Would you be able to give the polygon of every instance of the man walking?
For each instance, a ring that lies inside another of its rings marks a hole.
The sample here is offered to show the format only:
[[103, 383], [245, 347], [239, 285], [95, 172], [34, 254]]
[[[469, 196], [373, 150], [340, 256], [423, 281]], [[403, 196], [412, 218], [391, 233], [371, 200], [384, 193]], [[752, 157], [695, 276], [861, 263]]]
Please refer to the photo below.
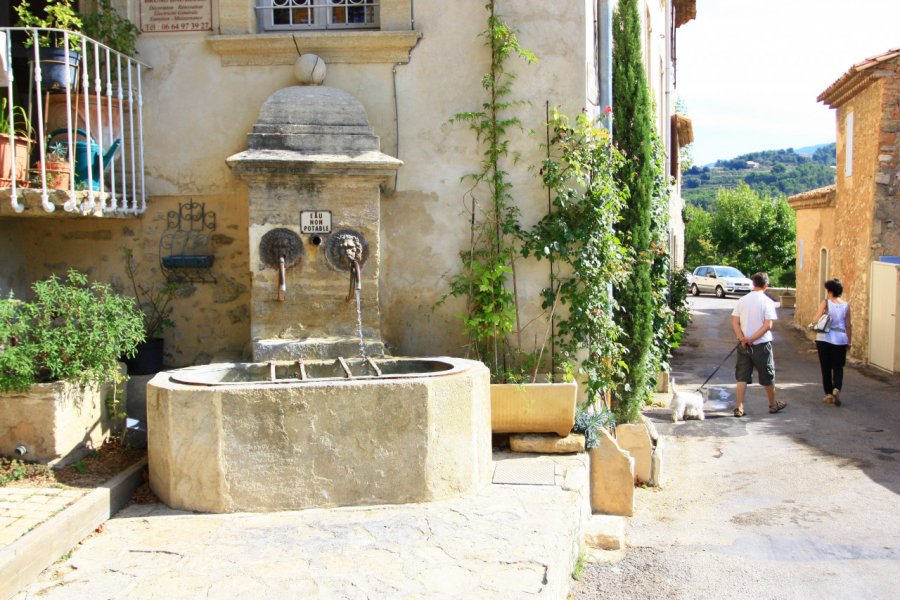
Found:
[[752, 383], [752, 372], [756, 368], [759, 383], [764, 387], [768, 398], [769, 412], [776, 413], [784, 409], [787, 403], [776, 401], [774, 384], [775, 370], [771, 330], [777, 317], [774, 301], [765, 294], [769, 282], [767, 273], [756, 273], [751, 278], [754, 290], [739, 300], [732, 313], [732, 328], [740, 344], [738, 348], [735, 370], [736, 388], [736, 406], [734, 410], [734, 417], [742, 417], [744, 413], [744, 400], [747, 384]]

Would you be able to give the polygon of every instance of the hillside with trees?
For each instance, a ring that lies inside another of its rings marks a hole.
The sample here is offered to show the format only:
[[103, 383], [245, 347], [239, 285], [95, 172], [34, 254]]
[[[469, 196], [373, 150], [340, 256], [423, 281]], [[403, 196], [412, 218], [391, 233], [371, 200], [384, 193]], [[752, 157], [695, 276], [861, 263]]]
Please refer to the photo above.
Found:
[[826, 186], [835, 182], [836, 144], [832, 143], [817, 148], [811, 156], [801, 154], [792, 149], [762, 151], [745, 154], [729, 160], [718, 160], [715, 164], [702, 167], [695, 165], [684, 171], [682, 181], [682, 195], [688, 203], [706, 208], [713, 202], [718, 189], [736, 189], [743, 183], [761, 196], [784, 197]]

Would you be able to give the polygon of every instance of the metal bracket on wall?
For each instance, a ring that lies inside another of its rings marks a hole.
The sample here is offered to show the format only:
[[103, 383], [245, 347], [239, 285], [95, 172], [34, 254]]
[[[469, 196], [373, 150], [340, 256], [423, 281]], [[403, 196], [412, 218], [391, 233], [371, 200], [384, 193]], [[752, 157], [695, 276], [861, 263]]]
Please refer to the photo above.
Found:
[[211, 270], [214, 260], [211, 250], [211, 234], [216, 230], [216, 217], [215, 212], [205, 210], [205, 203], [195, 203], [192, 198], [189, 202], [179, 204], [178, 211], [169, 211], [167, 215], [167, 228], [160, 240], [159, 249], [161, 269], [169, 281], [189, 283], [216, 283], [216, 279]]

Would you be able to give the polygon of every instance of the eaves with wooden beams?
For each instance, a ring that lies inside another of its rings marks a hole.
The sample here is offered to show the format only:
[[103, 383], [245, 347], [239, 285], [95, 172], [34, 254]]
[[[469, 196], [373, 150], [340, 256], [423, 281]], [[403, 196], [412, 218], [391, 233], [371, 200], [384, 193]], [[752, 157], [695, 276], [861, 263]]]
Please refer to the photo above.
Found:
[[900, 48], [895, 48], [882, 54], [870, 57], [854, 65], [843, 75], [816, 98], [832, 108], [839, 108], [874, 80], [883, 76], [879, 71], [878, 67], [887, 61], [900, 57]]

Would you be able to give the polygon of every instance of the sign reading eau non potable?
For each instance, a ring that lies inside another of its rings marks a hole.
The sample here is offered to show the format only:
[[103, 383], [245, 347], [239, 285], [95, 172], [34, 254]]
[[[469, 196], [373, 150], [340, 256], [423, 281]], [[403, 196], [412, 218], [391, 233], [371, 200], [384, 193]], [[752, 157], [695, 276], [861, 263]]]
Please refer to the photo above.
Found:
[[331, 211], [301, 211], [301, 233], [330, 233], [332, 228]]
[[160, 33], [203, 31], [212, 31], [212, 0], [140, 0], [141, 31], [145, 33]]

